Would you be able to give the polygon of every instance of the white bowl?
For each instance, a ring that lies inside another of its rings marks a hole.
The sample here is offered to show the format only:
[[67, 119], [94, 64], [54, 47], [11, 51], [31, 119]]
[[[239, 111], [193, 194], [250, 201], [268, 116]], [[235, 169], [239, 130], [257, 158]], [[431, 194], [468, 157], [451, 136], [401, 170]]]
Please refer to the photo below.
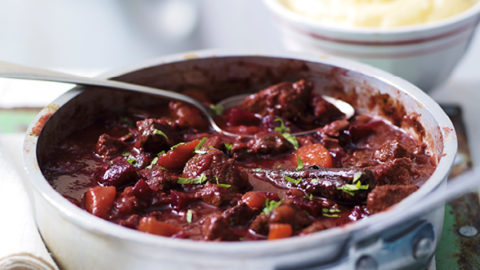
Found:
[[321, 52], [353, 59], [378, 67], [410, 81], [425, 91], [430, 91], [445, 81], [451, 73], [468, 48], [476, 27], [480, 19], [480, 2], [468, 10], [453, 17], [438, 22], [412, 26], [408, 26], [389, 29], [336, 27], [323, 25], [319, 22], [300, 15], [288, 9], [277, 0], [264, 0], [267, 6], [273, 13], [280, 29], [285, 46], [291, 50], [313, 53]]

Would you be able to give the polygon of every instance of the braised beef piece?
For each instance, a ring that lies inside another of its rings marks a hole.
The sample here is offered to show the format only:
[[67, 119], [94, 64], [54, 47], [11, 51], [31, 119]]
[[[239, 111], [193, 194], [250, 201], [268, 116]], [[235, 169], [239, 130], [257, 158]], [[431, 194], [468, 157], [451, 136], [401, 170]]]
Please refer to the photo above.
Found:
[[95, 147], [95, 151], [98, 155], [102, 156], [105, 160], [110, 159], [121, 154], [121, 153], [127, 149], [127, 144], [125, 143], [121, 140], [117, 138], [115, 138], [105, 133], [101, 135], [100, 135], [97, 142]]
[[304, 80], [300, 80], [295, 82], [284, 82], [271, 86], [245, 98], [239, 106], [239, 108], [264, 116], [271, 115], [278, 116], [293, 121], [304, 121], [307, 109], [311, 98], [311, 94], [313, 87], [311, 83]]
[[163, 150], [166, 150], [181, 141], [178, 135], [178, 127], [173, 123], [167, 120], [163, 119], [157, 119], [151, 118], [140, 121], [137, 121], [138, 137], [134, 147], [141, 148], [150, 153], [155, 154]]
[[138, 226], [140, 220], [140, 216], [137, 214], [132, 214], [126, 218], [119, 220], [118, 224], [122, 226], [127, 227], [132, 229], [136, 229]]
[[378, 186], [369, 193], [367, 201], [367, 207], [370, 213], [372, 214], [380, 212], [399, 202], [405, 198], [412, 193], [418, 190], [418, 187], [414, 185], [381, 185], [383, 186]]
[[186, 178], [194, 178], [201, 175], [205, 175], [209, 181], [214, 182], [218, 181], [219, 184], [224, 184], [231, 185], [230, 189], [235, 192], [245, 190], [250, 187], [247, 179], [237, 167], [232, 159], [229, 159], [227, 155], [221, 151], [215, 148], [211, 148], [204, 154], [197, 154], [188, 161], [184, 167], [182, 175]]
[[215, 213], [209, 215], [202, 219], [201, 223], [202, 225], [202, 234], [205, 240], [225, 241], [229, 241], [238, 240], [238, 236], [235, 235], [231, 229], [228, 219], [220, 213]]
[[235, 198], [240, 198], [241, 196], [240, 194], [231, 192], [230, 188], [207, 182], [204, 187], [195, 193], [194, 197], [200, 199], [206, 203], [218, 207], [225, 203], [231, 202]]
[[137, 172], [143, 178], [150, 188], [155, 191], [164, 191], [169, 189], [175, 186], [178, 179], [178, 176], [172, 172], [168, 171], [162, 167], [154, 164], [151, 168], [145, 168]]
[[396, 158], [411, 157], [412, 155], [410, 154], [405, 146], [399, 142], [395, 140], [389, 140], [380, 146], [380, 148], [375, 151], [374, 158], [379, 161], [381, 162], [385, 162], [389, 160], [392, 160]]
[[299, 234], [300, 235], [305, 235], [324, 230], [336, 227], [337, 225], [337, 223], [332, 219], [322, 219], [324, 220], [319, 220], [315, 221], [309, 226], [303, 229]]
[[120, 156], [114, 159], [107, 163], [98, 171], [96, 175], [97, 181], [103, 185], [112, 185], [118, 187], [136, 178], [137, 174], [134, 166], [128, 162], [126, 158]]
[[238, 204], [225, 210], [222, 214], [222, 216], [228, 220], [230, 225], [237, 226], [243, 226], [248, 224], [251, 220], [251, 219], [259, 212], [254, 210], [249, 207], [244, 203], [240, 203]]
[[117, 196], [114, 202], [113, 207], [111, 213], [111, 218], [116, 219], [124, 217], [133, 213], [135, 210], [146, 206], [146, 203], [143, 203], [132, 193], [133, 189], [132, 187], [126, 187], [124, 191]]
[[376, 180], [376, 185], [389, 185], [393, 184], [402, 185], [408, 185], [414, 183], [413, 175], [411, 171], [413, 161], [408, 158], [397, 158], [392, 160], [388, 160], [384, 163], [371, 167], [370, 168], [374, 173]]
[[345, 117], [345, 116], [337, 107], [332, 104], [328, 102], [320, 96], [315, 94], [311, 100], [311, 105], [313, 108], [313, 113], [315, 117], [315, 123], [320, 125], [324, 125], [338, 119]]

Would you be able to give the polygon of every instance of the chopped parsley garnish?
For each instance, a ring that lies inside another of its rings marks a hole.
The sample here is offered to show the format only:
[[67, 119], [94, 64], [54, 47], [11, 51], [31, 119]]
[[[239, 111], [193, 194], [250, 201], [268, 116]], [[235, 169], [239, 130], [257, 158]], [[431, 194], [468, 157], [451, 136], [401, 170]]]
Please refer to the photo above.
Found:
[[177, 181], [178, 184], [202, 184], [206, 182], [207, 181], [207, 177], [203, 174], [194, 178], [187, 178], [179, 177]]
[[294, 184], [299, 184], [302, 180], [302, 178], [296, 179], [293, 178], [288, 176], [285, 176], [285, 180]]
[[168, 141], [168, 136], [162, 131], [158, 129], [155, 128], [153, 132], [154, 135], [160, 135], [164, 137], [166, 141], [167, 139]]
[[127, 158], [126, 160], [129, 164], [133, 166], [136, 165], [136, 159], [132, 157], [133, 158]]
[[267, 215], [268, 215], [276, 208], [280, 205], [282, 201], [281, 200], [279, 201], [272, 200], [270, 201], [267, 197], [267, 200], [265, 202], [265, 206], [263, 210], [263, 213]]
[[322, 215], [326, 217], [338, 218], [340, 216], [337, 214], [334, 213], [340, 213], [341, 211], [340, 209], [332, 208], [331, 209], [323, 208], [322, 211]]
[[280, 126], [274, 128], [274, 131], [281, 133], [282, 136], [289, 142], [293, 145], [295, 149], [298, 149], [299, 145], [297, 140], [296, 137], [290, 134], [290, 128], [285, 126], [285, 124], [282, 118], [278, 117], [274, 119], [274, 122], [280, 122]]
[[126, 134], [122, 137], [129, 137], [133, 135], [130, 131], [129, 133]]
[[218, 105], [212, 104], [210, 105], [210, 109], [212, 109], [215, 113], [215, 114], [219, 116], [222, 115], [224, 108], [221, 104], [216, 104]]
[[157, 158], [158, 157], [166, 153], [163, 149], [162, 151], [157, 154]]
[[313, 194], [309, 194], [304, 196], [305, 198], [310, 200], [311, 202], [313, 199]]
[[363, 173], [357, 172], [359, 173], [355, 173], [353, 179], [352, 183], [355, 184], [355, 182], [356, 182], [361, 178], [362, 174]]
[[318, 179], [314, 178], [316, 179], [311, 179], [310, 182], [313, 183], [318, 183], [319, 181], [319, 179]]
[[262, 170], [262, 168], [255, 168], [253, 169], [252, 170], [252, 171], [257, 172], [263, 171]]
[[123, 158], [124, 157], [126, 157], [130, 156], [130, 152], [126, 152], [122, 153]]
[[278, 170], [282, 169], [282, 166], [279, 164], [277, 167]]
[[112, 159], [110, 162], [110, 165], [113, 165], [114, 163]]
[[191, 224], [192, 223], [193, 215], [193, 211], [190, 209], [189, 209], [186, 214], [186, 219], [187, 223]]
[[368, 190], [369, 186], [368, 184], [364, 185], [359, 181], [357, 181], [356, 184], [346, 184], [340, 187], [337, 187], [338, 190], [341, 190], [346, 193], [352, 196], [356, 195], [355, 194], [354, 192], [360, 190]]
[[231, 152], [233, 145], [234, 144], [230, 144], [224, 143], [225, 147], [227, 151]]
[[298, 149], [299, 148], [299, 144], [295, 136], [292, 135], [288, 133], [282, 133], [281, 135], [290, 143], [294, 146], [295, 149]]
[[228, 184], [219, 183], [219, 180], [217, 176], [215, 176], [216, 181], [216, 185], [227, 188], [230, 188], [231, 186], [232, 185]]
[[196, 146], [194, 149], [194, 153], [201, 154], [205, 154], [208, 152], [204, 150], [199, 150], [203, 145], [207, 139], [206, 137], [203, 137], [200, 141]]
[[300, 157], [297, 157], [297, 166], [296, 170], [298, 171], [304, 168], [304, 165]]
[[152, 169], [152, 166], [156, 164], [157, 164], [158, 160], [158, 157], [155, 157], [150, 164], [151, 165], [149, 165], [145, 168], [150, 169]]
[[275, 131], [281, 133], [286, 133], [290, 132], [290, 128], [286, 127], [282, 118], [278, 117], [274, 119], [274, 122], [280, 122], [280, 126], [279, 127], [275, 127], [274, 130]]

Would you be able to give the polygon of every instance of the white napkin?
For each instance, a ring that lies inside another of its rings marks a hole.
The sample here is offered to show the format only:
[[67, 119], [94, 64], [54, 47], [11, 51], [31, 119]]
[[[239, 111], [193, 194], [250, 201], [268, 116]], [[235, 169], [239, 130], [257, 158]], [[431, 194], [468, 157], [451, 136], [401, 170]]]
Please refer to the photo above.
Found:
[[24, 179], [25, 175], [22, 164], [22, 147], [23, 135], [8, 135], [0, 134], [0, 269], [10, 270], [17, 269], [57, 270], [58, 268], [46, 248], [36, 227], [27, 191], [22, 180]]

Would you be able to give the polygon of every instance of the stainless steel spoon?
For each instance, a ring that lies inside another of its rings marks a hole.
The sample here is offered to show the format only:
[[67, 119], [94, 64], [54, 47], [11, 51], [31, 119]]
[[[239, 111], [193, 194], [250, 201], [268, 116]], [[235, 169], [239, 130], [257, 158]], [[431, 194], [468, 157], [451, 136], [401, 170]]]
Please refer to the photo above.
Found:
[[[0, 61], [0, 77], [33, 80], [59, 82], [113, 88], [129, 91], [149, 94], [180, 101], [190, 104], [200, 110], [202, 114], [206, 117], [211, 127], [217, 132], [230, 136], [236, 136], [238, 135], [222, 130], [216, 123], [209, 108], [207, 108], [200, 102], [188, 96], [171, 91], [129, 83], [105, 79], [84, 77], [47, 70], [24, 66], [2, 61]], [[325, 99], [335, 105], [341, 111], [345, 114], [347, 119], [353, 116], [354, 112], [354, 108], [349, 104], [340, 100], [330, 97], [324, 96]], [[242, 100], [235, 96], [218, 103], [231, 108], [233, 100], [237, 104]], [[301, 135], [310, 133], [314, 131], [306, 131], [292, 134], [293, 135]]]

